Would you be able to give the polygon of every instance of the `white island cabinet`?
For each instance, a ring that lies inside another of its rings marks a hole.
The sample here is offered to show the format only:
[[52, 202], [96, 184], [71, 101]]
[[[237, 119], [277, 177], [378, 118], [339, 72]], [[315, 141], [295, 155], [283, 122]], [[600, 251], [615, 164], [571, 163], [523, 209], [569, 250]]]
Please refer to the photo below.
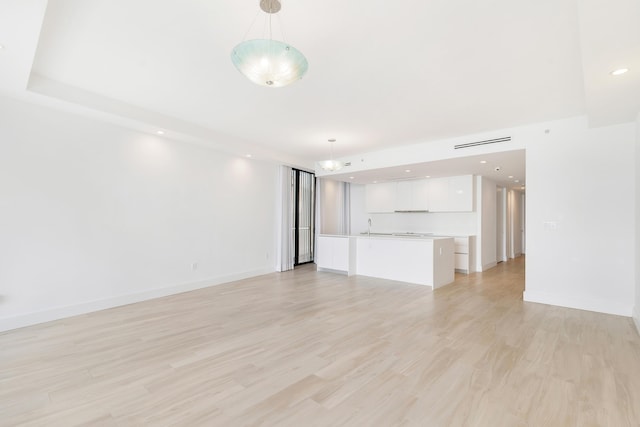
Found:
[[358, 238], [357, 243], [357, 274], [429, 286], [435, 289], [453, 282], [455, 277], [454, 268], [454, 238], [428, 238], [371, 236]]
[[317, 248], [315, 258], [315, 262], [319, 271], [330, 271], [346, 273], [347, 275], [351, 275], [355, 274], [356, 260], [355, 262], [356, 250], [356, 245], [355, 241], [356, 237], [340, 235], [319, 235], [317, 239]]
[[454, 239], [449, 237], [406, 237], [386, 235], [341, 236], [320, 234], [317, 240], [316, 264], [319, 271], [329, 271], [345, 273], [349, 275], [355, 274], [406, 282], [438, 288], [454, 281]]

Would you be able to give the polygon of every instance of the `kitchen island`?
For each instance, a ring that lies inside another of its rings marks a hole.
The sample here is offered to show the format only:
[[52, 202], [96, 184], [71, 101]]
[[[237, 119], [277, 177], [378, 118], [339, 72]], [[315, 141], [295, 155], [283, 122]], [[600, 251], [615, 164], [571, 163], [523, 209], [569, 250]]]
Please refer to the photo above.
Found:
[[331, 271], [375, 277], [429, 286], [435, 289], [454, 281], [454, 239], [449, 237], [437, 237], [425, 235], [411, 234], [398, 235], [373, 233], [355, 236], [319, 235], [316, 258], [319, 271]]

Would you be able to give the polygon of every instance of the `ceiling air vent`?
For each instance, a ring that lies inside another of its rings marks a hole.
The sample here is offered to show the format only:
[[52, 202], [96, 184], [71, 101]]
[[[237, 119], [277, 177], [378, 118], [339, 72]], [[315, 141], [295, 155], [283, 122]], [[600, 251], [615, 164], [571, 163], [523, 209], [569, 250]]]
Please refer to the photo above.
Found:
[[473, 147], [478, 146], [493, 144], [507, 142], [511, 141], [511, 137], [501, 137], [503, 138], [499, 138], [487, 140], [468, 143], [454, 145], [454, 149], [460, 149]]

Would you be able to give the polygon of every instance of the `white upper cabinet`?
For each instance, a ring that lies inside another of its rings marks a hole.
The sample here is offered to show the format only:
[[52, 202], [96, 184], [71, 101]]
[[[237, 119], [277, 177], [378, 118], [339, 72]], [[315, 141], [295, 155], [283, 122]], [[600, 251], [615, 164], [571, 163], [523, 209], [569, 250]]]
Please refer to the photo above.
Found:
[[449, 177], [449, 211], [454, 212], [469, 212], [473, 211], [473, 175], [464, 175], [462, 176]]
[[396, 183], [390, 183], [370, 184], [366, 186], [366, 209], [368, 213], [387, 213], [399, 211], [457, 212], [473, 212], [473, 175], [468, 175], [451, 177], [400, 181]]
[[442, 178], [432, 179], [430, 183], [430, 212], [473, 212], [473, 175], [464, 175]]
[[430, 203], [429, 210], [431, 212], [445, 212], [449, 211], [448, 199], [449, 191], [449, 178], [432, 178], [429, 183], [429, 199]]
[[394, 210], [399, 211], [408, 211], [412, 210], [413, 192], [413, 181], [401, 181], [397, 183], [396, 190], [396, 198], [395, 203]]
[[400, 181], [396, 183], [390, 183], [370, 184], [366, 186], [366, 202], [367, 212], [372, 213], [384, 213], [402, 211], [425, 211], [429, 210], [429, 180], [422, 179], [420, 180], [414, 180]]
[[425, 179], [415, 180], [409, 181], [411, 190], [411, 204], [409, 210], [414, 211], [428, 211], [430, 208], [430, 199], [429, 192], [430, 184], [429, 180]]
[[386, 213], [395, 211], [396, 187], [396, 182], [390, 183], [370, 184], [366, 185], [366, 211], [369, 213]]

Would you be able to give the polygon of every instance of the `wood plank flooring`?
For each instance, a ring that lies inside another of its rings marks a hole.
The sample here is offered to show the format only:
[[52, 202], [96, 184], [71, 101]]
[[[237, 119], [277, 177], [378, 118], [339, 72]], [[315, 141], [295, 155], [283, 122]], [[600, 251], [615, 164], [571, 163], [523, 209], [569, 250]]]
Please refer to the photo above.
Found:
[[269, 425], [306, 426], [640, 426], [640, 340], [628, 318], [522, 302], [524, 257], [479, 274], [457, 275], [455, 283], [432, 292], [426, 287], [370, 278], [317, 273], [312, 264], [291, 272], [274, 274], [16, 330], [0, 334], [0, 426], [135, 426], [139, 425], [220, 426]]

